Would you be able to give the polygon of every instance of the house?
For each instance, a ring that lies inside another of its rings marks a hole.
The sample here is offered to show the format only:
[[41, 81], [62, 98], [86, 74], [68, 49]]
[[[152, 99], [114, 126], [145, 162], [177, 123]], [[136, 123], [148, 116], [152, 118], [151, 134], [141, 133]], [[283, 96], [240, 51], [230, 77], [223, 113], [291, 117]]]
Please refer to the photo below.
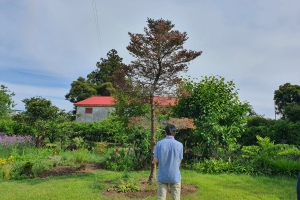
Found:
[[109, 114], [115, 112], [114, 104], [114, 100], [113, 97], [109, 96], [94, 96], [74, 104], [77, 107], [76, 114], [77, 115], [76, 120], [78, 122], [88, 122], [101, 121], [109, 116]]
[[23, 113], [25, 111], [21, 110], [18, 110], [12, 109], [10, 113], [11, 116]]
[[[90, 122], [101, 121], [106, 118], [109, 117], [110, 113], [116, 112], [115, 111], [114, 104], [114, 98], [110, 96], [94, 96], [74, 104], [77, 108], [76, 115], [77, 115], [76, 120], [78, 122]], [[154, 97], [154, 101], [156, 102], [156, 106], [163, 107], [170, 105], [175, 105], [175, 98], [161, 97]]]

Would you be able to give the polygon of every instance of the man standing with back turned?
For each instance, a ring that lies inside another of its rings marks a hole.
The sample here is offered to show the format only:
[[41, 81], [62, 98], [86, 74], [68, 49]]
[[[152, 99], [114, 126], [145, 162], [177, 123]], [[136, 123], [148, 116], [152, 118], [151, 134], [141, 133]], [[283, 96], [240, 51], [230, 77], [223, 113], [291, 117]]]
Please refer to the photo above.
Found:
[[176, 134], [176, 128], [173, 124], [168, 124], [165, 128], [166, 137], [158, 142], [155, 149], [153, 163], [158, 164], [158, 177], [157, 175], [158, 183], [158, 200], [165, 200], [167, 195], [168, 185], [170, 185], [172, 197], [173, 200], [180, 200], [181, 186], [181, 175], [179, 170], [181, 161], [183, 158], [183, 144], [174, 139], [174, 137]]

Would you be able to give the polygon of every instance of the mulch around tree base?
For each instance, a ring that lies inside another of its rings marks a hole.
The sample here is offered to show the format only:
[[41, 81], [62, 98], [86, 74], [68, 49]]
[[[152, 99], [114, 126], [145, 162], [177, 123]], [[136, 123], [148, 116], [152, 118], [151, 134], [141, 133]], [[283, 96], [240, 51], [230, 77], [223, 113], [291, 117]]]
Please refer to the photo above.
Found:
[[[123, 193], [125, 192], [109, 191], [106, 189], [100, 192], [101, 194], [102, 195], [111, 198], [121, 198], [132, 199], [130, 198], [137, 199], [143, 199], [149, 197], [153, 197], [157, 196], [156, 184], [150, 185], [147, 183], [147, 178], [143, 178], [145, 179], [142, 179], [139, 186], [140, 190], [140, 191], [129, 192]], [[181, 196], [184, 196], [189, 195], [196, 192], [199, 188], [196, 186], [183, 183], [182, 182]], [[171, 194], [170, 187], [167, 194], [167, 197], [171, 197]], [[112, 186], [110, 185], [107, 187], [109, 188]]]
[[[110, 188], [114, 186], [108, 181], [104, 183], [108, 186], [104, 190], [100, 191], [101, 195], [111, 198], [143, 199], [143, 198], [152, 197], [156, 196], [157, 194], [156, 188], [156, 184], [150, 185], [147, 182], [147, 178], [145, 178], [140, 181], [140, 183], [139, 187], [140, 191], [129, 192], [123, 193], [125, 192], [119, 192], [114, 190], [110, 191], [107, 188]], [[60, 176], [77, 174], [82, 173], [95, 172], [95, 171], [103, 169], [102, 166], [93, 164], [87, 164], [84, 169], [77, 169], [76, 167], [72, 166], [58, 166], [53, 168], [53, 169], [45, 171], [39, 174], [39, 178], [45, 178], [51, 176]], [[181, 196], [185, 196], [194, 193], [199, 189], [197, 186], [187, 184], [183, 182], [182, 183]], [[169, 188], [169, 191], [167, 195], [167, 197], [171, 197], [171, 193]]]

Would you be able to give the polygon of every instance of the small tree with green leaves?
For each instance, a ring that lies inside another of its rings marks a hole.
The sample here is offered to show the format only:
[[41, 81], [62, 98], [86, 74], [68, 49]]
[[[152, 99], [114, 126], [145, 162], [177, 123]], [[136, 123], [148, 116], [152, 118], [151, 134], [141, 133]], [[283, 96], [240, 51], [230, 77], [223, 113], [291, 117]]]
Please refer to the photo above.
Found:
[[197, 129], [191, 133], [193, 134], [188, 143], [190, 148], [199, 149], [203, 156], [207, 157], [216, 155], [218, 147], [226, 148], [236, 143], [236, 138], [241, 136], [244, 130], [247, 114], [249, 110], [249, 106], [247, 102], [241, 102], [238, 97], [238, 93], [235, 88], [235, 84], [231, 81], [225, 82], [224, 78], [217, 76], [205, 76], [199, 81], [195, 81], [189, 78], [187, 79], [183, 79], [182, 84], [179, 88], [180, 92], [179, 93], [177, 105], [173, 109], [175, 117], [184, 117], [193, 119]]
[[53, 105], [51, 101], [41, 97], [34, 97], [30, 98], [27, 98], [21, 101], [24, 102], [26, 111], [20, 114], [13, 117], [13, 119], [21, 123], [25, 126], [30, 126], [35, 128], [31, 133], [36, 143], [36, 147], [42, 147], [45, 139], [47, 136], [52, 143], [57, 137], [60, 133], [60, 131], [56, 129], [57, 124], [72, 120], [71, 119], [71, 113], [67, 113], [63, 110], [61, 110], [57, 107]]

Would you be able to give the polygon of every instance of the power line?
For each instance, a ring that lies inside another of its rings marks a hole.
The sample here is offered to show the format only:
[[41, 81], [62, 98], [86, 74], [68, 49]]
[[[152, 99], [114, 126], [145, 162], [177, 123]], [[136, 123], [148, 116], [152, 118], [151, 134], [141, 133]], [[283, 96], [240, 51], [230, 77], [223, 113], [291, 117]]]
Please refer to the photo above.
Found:
[[95, 21], [96, 28], [98, 39], [99, 48], [100, 52], [100, 58], [102, 53], [101, 44], [100, 29], [98, 18], [98, 14], [97, 10], [96, 1], [94, 0], [92, 0], [92, 4], [94, 17]]

